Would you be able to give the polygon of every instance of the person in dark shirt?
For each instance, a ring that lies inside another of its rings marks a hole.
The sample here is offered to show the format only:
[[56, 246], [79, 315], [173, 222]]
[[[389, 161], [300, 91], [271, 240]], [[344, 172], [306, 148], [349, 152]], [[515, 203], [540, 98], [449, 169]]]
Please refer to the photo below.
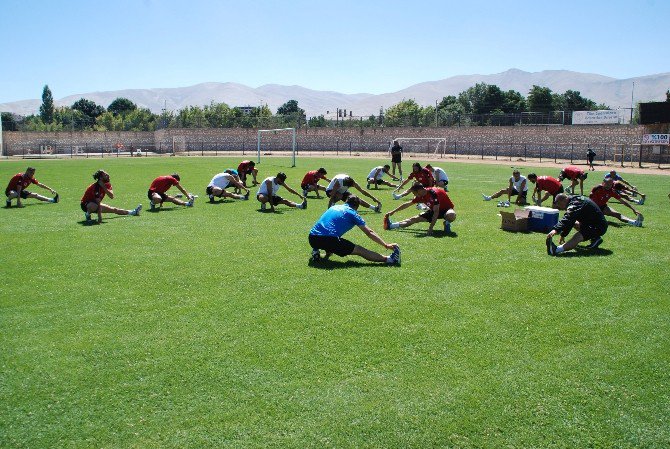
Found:
[[[596, 249], [603, 241], [602, 236], [606, 233], [608, 224], [603, 213], [598, 205], [592, 200], [583, 196], [571, 196], [561, 193], [556, 196], [554, 207], [560, 210], [566, 210], [564, 216], [553, 228], [546, 237], [547, 251], [549, 255], [554, 256], [573, 249], [582, 241], [591, 240], [587, 248]], [[553, 243], [552, 238], [556, 234], [560, 234], [559, 247]], [[565, 239], [573, 228], [577, 231], [567, 243]]]
[[402, 147], [399, 143], [397, 139], [394, 139], [389, 149], [391, 155], [392, 169], [392, 175], [395, 176], [396, 170], [396, 165], [398, 167], [401, 182], [403, 180], [403, 176], [401, 164], [402, 160]]

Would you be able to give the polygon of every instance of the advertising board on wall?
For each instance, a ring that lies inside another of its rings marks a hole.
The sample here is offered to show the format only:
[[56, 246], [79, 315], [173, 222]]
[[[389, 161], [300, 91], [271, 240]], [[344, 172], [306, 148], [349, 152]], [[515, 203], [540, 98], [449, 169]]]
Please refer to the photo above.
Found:
[[670, 134], [644, 134], [642, 140], [642, 145], [670, 145]]
[[595, 111], [574, 111], [572, 115], [572, 125], [578, 125], [603, 124], [618, 124], [622, 122], [618, 110], [597, 110]]

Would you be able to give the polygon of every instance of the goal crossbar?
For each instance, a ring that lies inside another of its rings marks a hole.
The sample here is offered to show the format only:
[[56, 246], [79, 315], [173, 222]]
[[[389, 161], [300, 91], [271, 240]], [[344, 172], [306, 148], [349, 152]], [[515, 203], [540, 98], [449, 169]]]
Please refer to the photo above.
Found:
[[262, 133], [275, 133], [283, 131], [292, 131], [292, 167], [296, 166], [296, 128], [278, 128], [276, 129], [258, 129], [257, 148], [257, 163], [261, 163], [261, 151]]
[[[446, 153], [447, 139], [442, 137], [423, 137], [419, 138], [415, 137], [397, 137], [391, 140], [396, 140], [400, 142], [426, 141], [430, 142], [431, 141], [436, 142], [436, 145], [433, 154], [440, 154], [441, 158]], [[440, 144], [442, 144], [442, 150], [440, 153]]]

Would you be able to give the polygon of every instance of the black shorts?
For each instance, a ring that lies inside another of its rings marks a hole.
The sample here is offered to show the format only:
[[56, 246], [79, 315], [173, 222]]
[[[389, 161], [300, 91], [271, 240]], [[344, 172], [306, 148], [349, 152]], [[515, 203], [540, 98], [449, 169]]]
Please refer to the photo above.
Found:
[[[341, 194], [341, 200], [345, 202], [351, 195], [351, 193], [347, 191]], [[330, 198], [332, 195], [333, 190], [327, 190], [326, 192], [326, 196]]]
[[559, 194], [564, 193], [564, 188], [562, 184], [557, 191], [553, 195], [552, 193], [553, 199], [554, 203], [555, 202], [556, 196]]
[[[431, 209], [419, 215], [424, 218], [429, 222], [432, 222], [433, 216], [433, 210]], [[447, 212], [449, 210], [443, 210], [445, 211], [440, 210], [440, 211], [437, 218], [440, 219], [444, 218], [444, 216]]]
[[150, 201], [153, 201], [152, 195], [154, 194], [158, 194], [161, 198], [161, 203], [165, 201], [167, 199], [167, 195], [164, 193], [157, 192], [152, 190], [148, 190], [148, 194], [147, 195]]
[[523, 191], [520, 195], [519, 192], [514, 188], [513, 188], [511, 193], [510, 196], [516, 196], [518, 195], [525, 200], [527, 197], [527, 191]]
[[[31, 192], [30, 192], [26, 190], [22, 190], [20, 194], [21, 199], [27, 199]], [[6, 196], [9, 196], [11, 190], [7, 189], [5, 192]]]
[[391, 162], [394, 163], [401, 163], [402, 161], [402, 155], [401, 153], [391, 154]]
[[314, 189], [318, 188], [318, 185], [316, 184], [301, 184], [301, 188], [302, 190], [306, 190], [310, 187], [313, 187]]
[[381, 185], [385, 182], [381, 179], [368, 178], [367, 183], [377, 185]]
[[341, 257], [349, 256], [354, 250], [355, 244], [341, 237], [313, 235], [309, 234], [309, 242], [312, 248], [324, 250], [329, 253], [333, 253]]
[[[270, 201], [273, 206], [276, 206], [280, 204], [280, 203], [285, 200], [281, 197], [276, 195], [271, 197], [271, 201]], [[258, 194], [256, 198], [259, 199], [259, 196], [262, 194]]]
[[584, 238], [584, 240], [591, 240], [601, 236], [605, 234], [608, 227], [607, 222], [603, 225], [590, 225], [592, 224], [585, 225], [580, 222], [580, 227], [579, 231]]

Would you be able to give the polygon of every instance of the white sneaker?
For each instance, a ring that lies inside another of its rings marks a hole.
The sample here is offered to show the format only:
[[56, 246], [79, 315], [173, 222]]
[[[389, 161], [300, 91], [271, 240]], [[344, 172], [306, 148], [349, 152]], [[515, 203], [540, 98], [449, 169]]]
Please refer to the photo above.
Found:
[[398, 200], [402, 198], [401, 197], [399, 194], [393, 193], [392, 195], [394, 200]]
[[142, 208], [142, 206], [140, 203], [135, 209], [131, 211], [129, 215], [136, 216], [138, 216]]
[[482, 193], [483, 199], [485, 201], [491, 201], [492, 197], [490, 196], [488, 196]]

